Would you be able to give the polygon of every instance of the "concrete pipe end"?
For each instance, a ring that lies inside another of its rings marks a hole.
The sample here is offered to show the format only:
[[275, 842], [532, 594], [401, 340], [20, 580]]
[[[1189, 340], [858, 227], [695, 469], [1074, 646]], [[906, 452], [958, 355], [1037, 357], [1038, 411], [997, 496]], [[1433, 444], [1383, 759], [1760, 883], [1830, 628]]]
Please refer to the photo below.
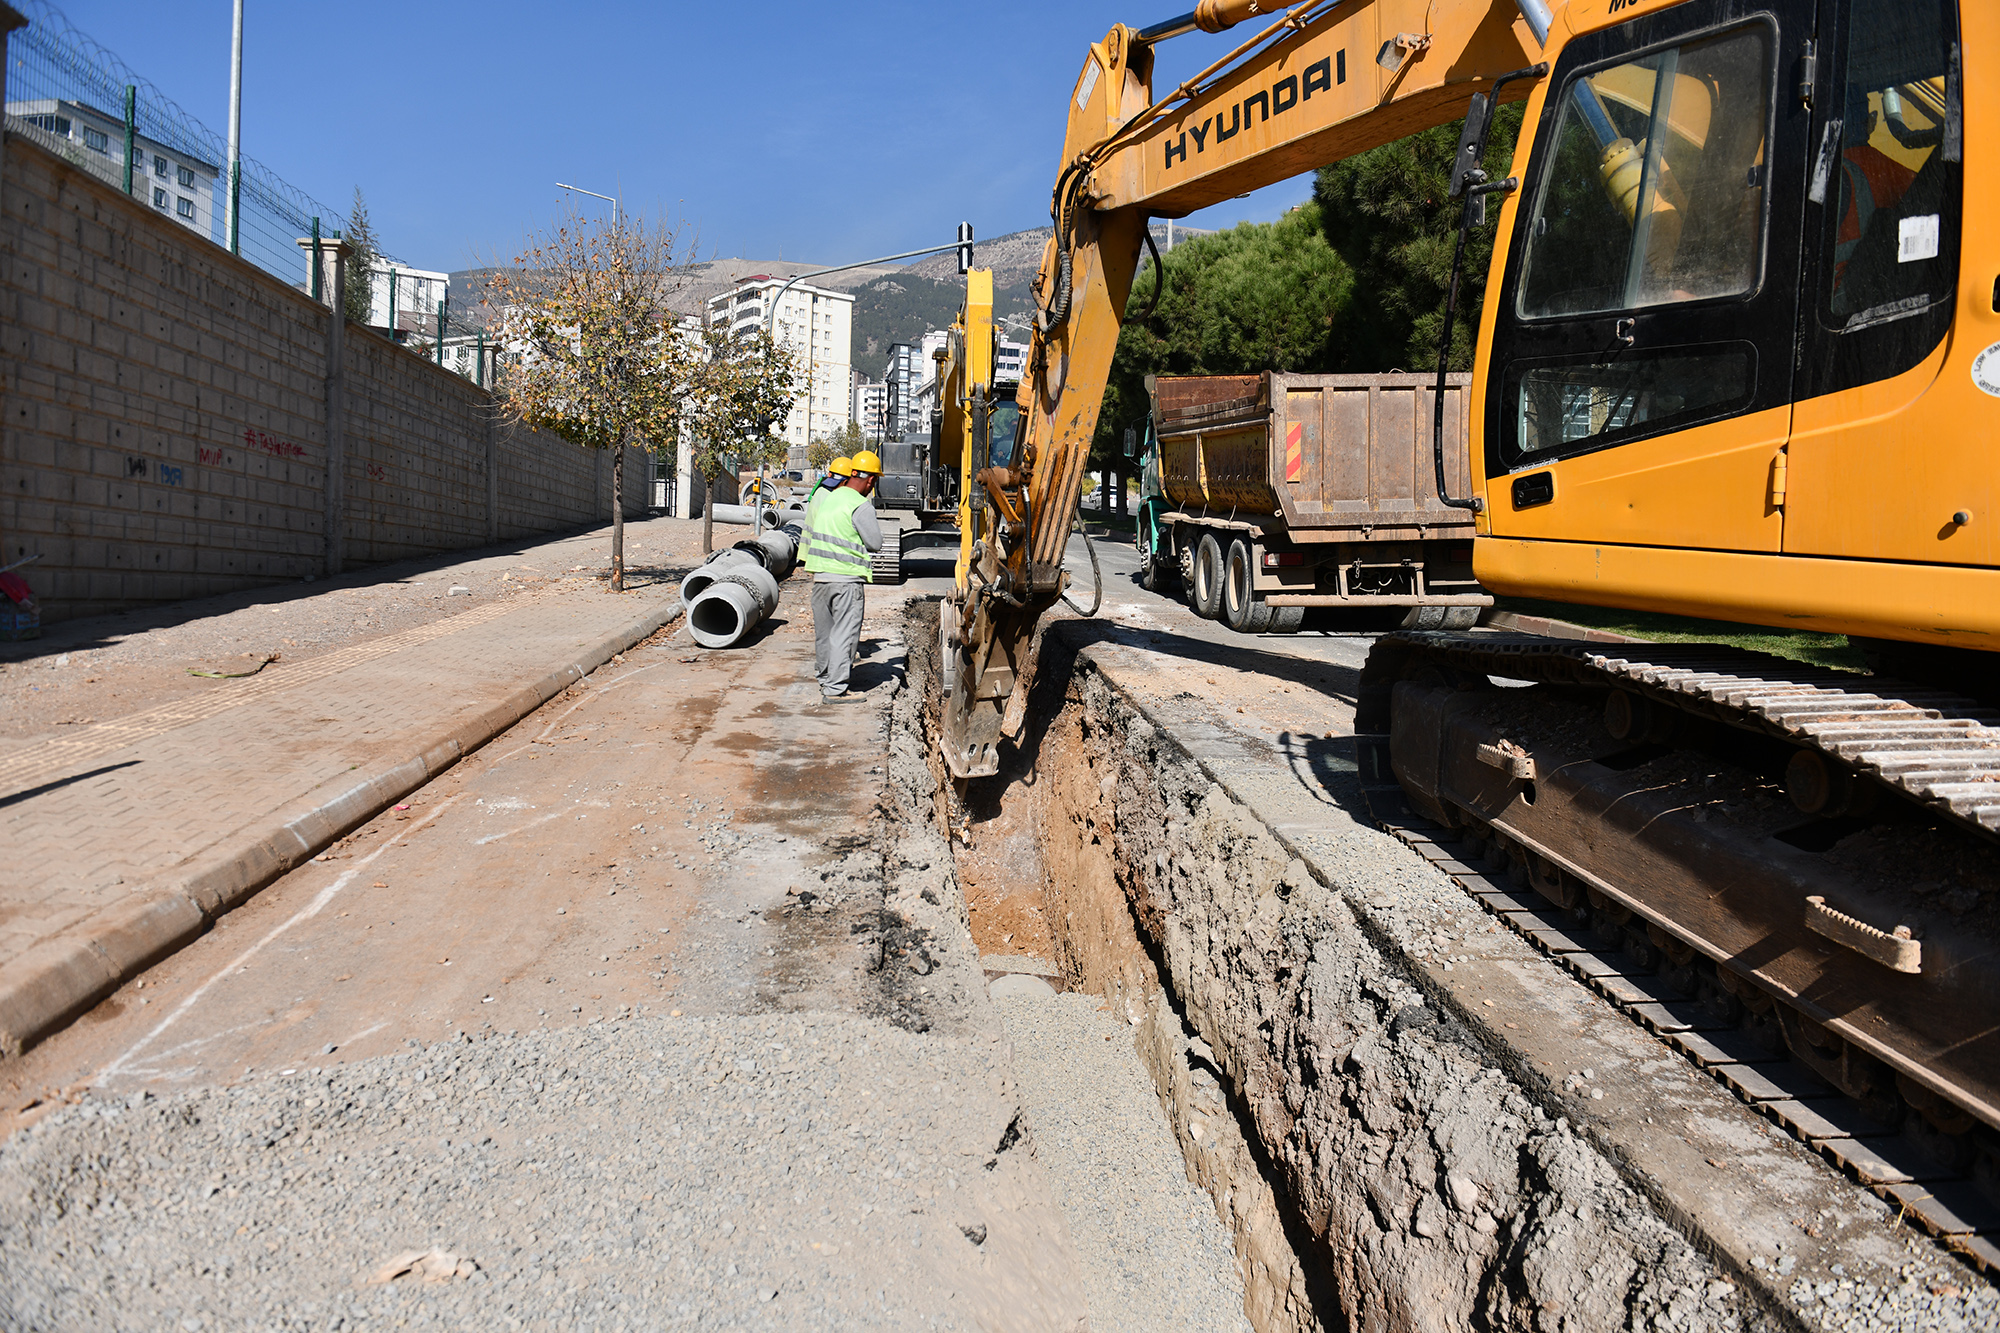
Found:
[[717, 649], [736, 646], [768, 613], [752, 590], [740, 582], [717, 582], [687, 606], [687, 621], [693, 638], [703, 648]]

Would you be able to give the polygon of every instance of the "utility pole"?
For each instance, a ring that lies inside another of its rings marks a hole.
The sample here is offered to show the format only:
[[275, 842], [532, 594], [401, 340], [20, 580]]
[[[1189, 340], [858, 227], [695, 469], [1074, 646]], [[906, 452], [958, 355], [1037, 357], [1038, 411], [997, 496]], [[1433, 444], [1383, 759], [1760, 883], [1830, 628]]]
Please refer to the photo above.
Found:
[[226, 238], [231, 253], [240, 255], [240, 155], [242, 55], [243, 47], [244, 0], [234, 0], [234, 12], [231, 67], [228, 144], [227, 148], [229, 179], [228, 188]]

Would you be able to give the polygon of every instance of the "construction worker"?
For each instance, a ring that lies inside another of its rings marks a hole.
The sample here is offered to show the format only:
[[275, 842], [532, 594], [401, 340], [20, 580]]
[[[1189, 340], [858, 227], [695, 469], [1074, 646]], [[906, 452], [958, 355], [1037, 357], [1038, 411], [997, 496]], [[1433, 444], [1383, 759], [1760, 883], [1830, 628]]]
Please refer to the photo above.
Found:
[[815, 495], [820, 490], [832, 490], [838, 488], [853, 473], [852, 460], [846, 456], [840, 456], [833, 459], [829, 465], [828, 471], [816, 488]]
[[864, 616], [864, 585], [872, 580], [871, 552], [880, 551], [883, 539], [878, 518], [869, 500], [881, 473], [881, 460], [873, 451], [863, 451], [851, 459], [851, 474], [835, 489], [818, 492], [807, 509], [805, 566], [813, 575], [812, 599], [815, 634], [815, 670], [824, 703], [845, 699]]

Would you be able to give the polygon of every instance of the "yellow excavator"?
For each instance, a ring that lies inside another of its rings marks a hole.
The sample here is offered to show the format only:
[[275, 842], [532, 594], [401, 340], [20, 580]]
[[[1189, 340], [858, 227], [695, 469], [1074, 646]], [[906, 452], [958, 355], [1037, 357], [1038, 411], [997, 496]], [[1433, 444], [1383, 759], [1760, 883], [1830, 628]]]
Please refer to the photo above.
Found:
[[[966, 462], [964, 545], [956, 591], [944, 607], [943, 758], [959, 778], [990, 774], [1025, 720], [1036, 625], [1063, 590], [1062, 555], [1149, 217], [1173, 217], [1436, 126], [1464, 121], [1451, 187], [1469, 230], [1497, 226], [1472, 369], [1468, 492], [1449, 495], [1442, 420], [1436, 428], [1439, 499], [1475, 515], [1474, 572], [1493, 593], [1847, 635], [1870, 654], [1871, 673], [1837, 672], [1717, 644], [1592, 644], [1489, 632], [1389, 634], [1373, 646], [1356, 701], [1359, 760], [1392, 776], [1415, 809], [1677, 995], [1837, 1087], [1877, 1126], [1899, 1129], [2000, 1198], [2000, 604], [2000, 4], [1933, 0], [1311, 0], [1281, 12], [1264, 0], [1204, 0], [1192, 14], [1142, 30], [1119, 25], [1090, 46], [1072, 95], [1012, 446]], [[1187, 32], [1223, 32], [1253, 17], [1268, 25], [1160, 97], [1152, 85], [1154, 46]], [[1481, 170], [1494, 105], [1526, 102], [1511, 171], [1493, 180]]]

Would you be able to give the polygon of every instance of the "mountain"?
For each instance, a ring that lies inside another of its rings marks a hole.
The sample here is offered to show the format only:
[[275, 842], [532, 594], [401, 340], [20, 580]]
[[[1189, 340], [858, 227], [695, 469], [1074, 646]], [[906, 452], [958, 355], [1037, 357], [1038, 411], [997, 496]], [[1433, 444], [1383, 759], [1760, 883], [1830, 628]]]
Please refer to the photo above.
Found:
[[[918, 342], [927, 330], [948, 328], [963, 304], [964, 283], [957, 271], [955, 253], [945, 252], [905, 265], [868, 266], [812, 279], [814, 285], [854, 294], [851, 363], [869, 378], [880, 378], [886, 367], [888, 346], [895, 342]], [[995, 317], [1007, 339], [1026, 342], [1036, 309], [1031, 286], [1053, 229], [1043, 226], [975, 242], [975, 265], [994, 270]], [[707, 300], [734, 287], [739, 279], [759, 274], [788, 278], [825, 266], [801, 261], [718, 258], [693, 264], [668, 304], [686, 314], [703, 314]], [[490, 269], [470, 269], [451, 274], [451, 300], [454, 330], [489, 326], [494, 313], [481, 304]], [[1166, 222], [1152, 223], [1156, 244], [1166, 246]], [[1207, 232], [1176, 226], [1176, 240]]]

